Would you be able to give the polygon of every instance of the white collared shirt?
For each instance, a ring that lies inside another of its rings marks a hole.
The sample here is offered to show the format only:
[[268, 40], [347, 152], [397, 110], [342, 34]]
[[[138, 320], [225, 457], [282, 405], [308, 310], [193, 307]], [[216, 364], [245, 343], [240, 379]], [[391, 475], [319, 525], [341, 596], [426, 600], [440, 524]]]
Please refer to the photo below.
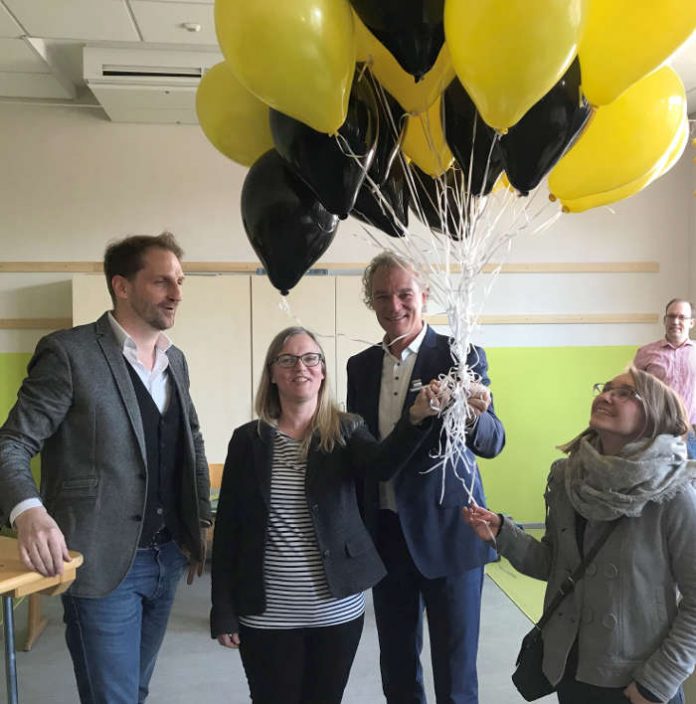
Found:
[[[384, 350], [378, 410], [378, 421], [380, 438], [386, 438], [392, 431], [402, 415], [403, 407], [410, 385], [420, 380], [412, 380], [411, 377], [419, 351], [427, 330], [427, 325], [424, 324], [421, 331], [401, 353], [399, 357], [394, 356], [390, 350], [385, 338], [381, 344]], [[393, 484], [393, 480], [379, 483], [379, 500], [380, 508], [387, 509], [397, 512], [397, 506]]]
[[[136, 343], [120, 324], [116, 320], [110, 311], [108, 319], [115, 336], [122, 349], [124, 357], [138, 375], [162, 414], [167, 409], [172, 393], [172, 383], [166, 371], [169, 365], [169, 360], [165, 352], [173, 345], [169, 337], [160, 332], [156, 342], [156, 358], [152, 370], [148, 370], [138, 359]], [[16, 518], [25, 510], [43, 505], [41, 500], [37, 498], [31, 498], [20, 502], [12, 510], [9, 517], [12, 526]]]
[[161, 331], [155, 343], [156, 360], [151, 371], [138, 359], [137, 347], [134, 340], [109, 312], [108, 319], [117, 340], [121, 346], [124, 357], [140, 378], [161, 413], [167, 409], [171, 396], [172, 388], [169, 376], [166, 372], [170, 362], [165, 352], [173, 345], [171, 339]]

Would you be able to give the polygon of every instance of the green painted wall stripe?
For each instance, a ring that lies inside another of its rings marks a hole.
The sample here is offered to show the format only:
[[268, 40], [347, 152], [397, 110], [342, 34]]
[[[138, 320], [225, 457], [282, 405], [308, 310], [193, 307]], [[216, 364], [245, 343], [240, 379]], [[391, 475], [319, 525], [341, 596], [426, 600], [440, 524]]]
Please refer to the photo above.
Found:
[[[26, 374], [27, 365], [32, 355], [31, 353], [0, 353], [0, 418], [3, 423], [16, 400], [17, 392]], [[38, 482], [40, 468], [40, 459], [36, 456], [32, 461], [32, 471]]]
[[529, 523], [542, 522], [544, 518], [543, 494], [550, 464], [563, 455], [555, 447], [570, 440], [587, 426], [592, 398], [592, 385], [609, 379], [624, 370], [631, 362], [636, 350], [636, 346], [607, 346], [603, 347], [506, 348], [486, 349], [496, 411], [506, 429], [506, 446], [500, 456], [492, 460], [480, 462], [488, 504], [492, 510], [512, 515], [518, 522]]

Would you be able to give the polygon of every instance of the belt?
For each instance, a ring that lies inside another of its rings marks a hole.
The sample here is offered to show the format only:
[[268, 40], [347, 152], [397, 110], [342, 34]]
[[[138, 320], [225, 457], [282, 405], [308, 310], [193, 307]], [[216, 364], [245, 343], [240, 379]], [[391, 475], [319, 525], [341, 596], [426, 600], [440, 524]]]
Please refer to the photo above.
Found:
[[148, 542], [146, 547], [150, 548], [162, 545], [172, 540], [172, 535], [170, 530], [165, 526], [154, 533]]

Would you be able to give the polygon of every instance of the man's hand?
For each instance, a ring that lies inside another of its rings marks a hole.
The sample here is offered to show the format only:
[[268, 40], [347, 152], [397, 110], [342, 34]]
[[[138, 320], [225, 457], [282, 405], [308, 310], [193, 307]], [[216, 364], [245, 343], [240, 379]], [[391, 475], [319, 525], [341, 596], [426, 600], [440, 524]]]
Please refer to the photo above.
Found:
[[203, 573], [207, 554], [208, 536], [209, 527], [205, 526], [200, 529], [201, 548], [202, 552], [201, 559], [200, 561], [194, 561], [189, 555], [189, 566], [187, 576], [187, 585], [191, 585], [193, 582], [196, 576], [201, 577]]
[[55, 576], [63, 573], [64, 563], [71, 560], [64, 537], [56, 522], [48, 513], [43, 506], [26, 509], [15, 520], [15, 527], [17, 532], [19, 557], [26, 567], [36, 571], [45, 576]]
[[491, 403], [491, 397], [489, 389], [485, 385], [477, 383], [472, 383], [469, 390], [468, 405], [468, 420], [472, 424], [479, 416], [487, 411]]

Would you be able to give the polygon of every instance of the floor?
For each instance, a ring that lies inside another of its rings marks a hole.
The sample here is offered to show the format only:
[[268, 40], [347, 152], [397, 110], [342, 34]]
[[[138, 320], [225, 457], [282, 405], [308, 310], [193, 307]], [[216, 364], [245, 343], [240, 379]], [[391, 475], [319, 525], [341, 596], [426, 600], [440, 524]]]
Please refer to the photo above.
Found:
[[[192, 586], [180, 587], [167, 634], [153, 679], [148, 704], [210, 703], [243, 704], [249, 702], [245, 679], [237, 652], [220, 647], [208, 636], [209, 578], [205, 575]], [[486, 577], [483, 596], [482, 627], [479, 660], [480, 704], [518, 704], [523, 701], [512, 685], [509, 677], [522, 636], [530, 629], [530, 622], [495, 584]], [[20, 704], [78, 704], [69, 658], [64, 643], [59, 598], [46, 598], [43, 603], [51, 622], [31, 652], [17, 654], [20, 688]], [[344, 698], [344, 704], [378, 704], [384, 701], [379, 680], [377, 639], [371, 608], [369, 604], [365, 629]], [[23, 604], [17, 611], [18, 641], [23, 641], [22, 629], [26, 617]], [[430, 667], [425, 665], [429, 702], [434, 704]], [[541, 703], [556, 702], [555, 697], [546, 697]]]

